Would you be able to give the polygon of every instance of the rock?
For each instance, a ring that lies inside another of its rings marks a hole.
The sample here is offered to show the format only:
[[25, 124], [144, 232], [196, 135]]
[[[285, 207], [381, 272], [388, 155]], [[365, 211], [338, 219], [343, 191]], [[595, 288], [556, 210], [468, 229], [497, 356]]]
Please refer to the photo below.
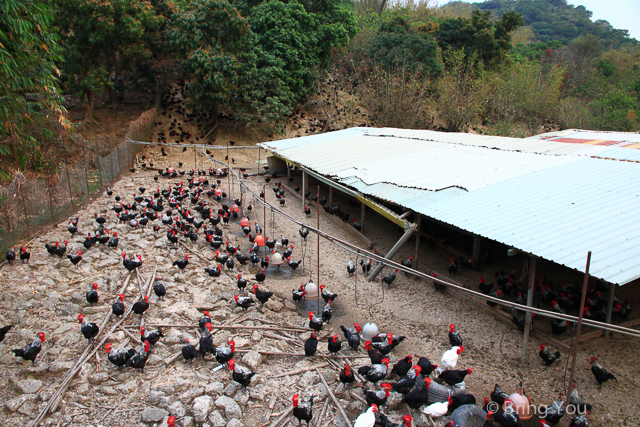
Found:
[[104, 382], [108, 380], [109, 378], [108, 374], [105, 372], [99, 372], [101, 373], [96, 373], [89, 375], [88, 380], [90, 384], [99, 384]]
[[222, 382], [218, 381], [214, 381], [205, 385], [205, 393], [208, 395], [214, 395], [212, 394], [218, 395], [223, 393], [224, 389], [224, 385]]
[[138, 384], [135, 380], [131, 380], [126, 382], [115, 387], [118, 391], [120, 391], [125, 394], [129, 394], [133, 392], [138, 388]]
[[34, 402], [28, 401], [27, 400], [18, 410], [18, 412], [24, 415], [28, 416], [36, 412], [37, 410], [37, 406]]
[[53, 396], [54, 392], [53, 390], [44, 389], [39, 393], [39, 397], [41, 401], [47, 401]]
[[26, 401], [34, 399], [37, 395], [33, 395], [25, 394], [16, 398], [12, 399], [6, 401], [5, 404], [6, 407], [9, 412], [16, 412]]
[[201, 423], [205, 421], [211, 409], [212, 399], [210, 396], [200, 396], [196, 398], [195, 397], [192, 408], [192, 413], [195, 421]]
[[251, 341], [255, 343], [259, 342], [262, 338], [261, 334], [257, 331], [254, 331], [251, 336]]
[[174, 416], [177, 418], [181, 418], [185, 416], [186, 412], [186, 410], [183, 405], [180, 401], [175, 401], [175, 402], [168, 406], [167, 409], [168, 410], [170, 415]]
[[182, 421], [182, 426], [185, 427], [191, 427], [195, 425], [195, 422], [193, 417], [189, 416], [185, 416]]
[[265, 305], [266, 308], [275, 312], [279, 312], [283, 310], [284, 309], [284, 305], [276, 300], [270, 299]]
[[182, 343], [184, 342], [181, 334], [177, 329], [170, 329], [166, 334], [164, 338], [163, 337], [163, 342], [167, 345], [173, 345], [177, 344]]
[[43, 382], [39, 380], [29, 379], [25, 379], [27, 380], [22, 380], [15, 383], [17, 389], [24, 394], [30, 394], [37, 393], [42, 386]]
[[239, 419], [235, 418], [233, 418], [228, 422], [226, 427], [243, 427], [244, 425]]
[[159, 390], [152, 390], [149, 394], [149, 403], [152, 405], [156, 406], [159, 404], [161, 397], [162, 397], [166, 396], [164, 392]]
[[230, 381], [224, 391], [225, 396], [234, 396], [239, 389], [242, 388], [240, 384], [234, 381]]
[[[204, 387], [197, 387], [190, 390], [187, 390], [186, 392], [179, 396], [179, 400], [186, 404], [190, 403], [193, 399], [203, 395], [204, 393]], [[202, 421], [197, 421], [200, 422]]]
[[255, 371], [260, 365], [262, 363], [263, 357], [261, 354], [256, 351], [252, 350], [244, 354], [242, 361], [245, 365], [246, 365], [251, 369]]
[[219, 411], [215, 410], [209, 416], [209, 421], [212, 425], [214, 427], [222, 427], [226, 425], [226, 421], [225, 420], [222, 416]]
[[228, 418], [240, 418], [242, 415], [242, 411], [240, 407], [236, 401], [226, 396], [220, 396], [215, 402], [216, 407], [220, 409], [224, 408], [225, 412], [225, 416]]
[[109, 386], [104, 386], [101, 388], [101, 392], [106, 395], [117, 395], [118, 393], [113, 387]]
[[165, 417], [169, 415], [168, 411], [155, 407], [146, 407], [141, 414], [141, 418], [143, 422], [148, 423], [154, 422], [158, 422], [162, 421]]
[[53, 361], [49, 366], [48, 371], [52, 373], [60, 373], [68, 370], [73, 366], [73, 362], [67, 362]]

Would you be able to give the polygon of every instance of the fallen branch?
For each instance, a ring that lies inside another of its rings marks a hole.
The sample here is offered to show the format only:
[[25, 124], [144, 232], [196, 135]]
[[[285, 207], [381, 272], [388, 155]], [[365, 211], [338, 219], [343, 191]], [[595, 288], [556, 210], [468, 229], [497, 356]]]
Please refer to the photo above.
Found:
[[188, 246], [184, 243], [181, 241], [178, 242], [182, 245], [182, 246], [188, 250], [193, 253], [200, 258], [208, 261], [211, 262], [214, 260], [204, 255], [195, 249]]
[[142, 344], [142, 341], [131, 333], [131, 332], [122, 327], [118, 327], [118, 329], [124, 332], [130, 339], [139, 344]]
[[321, 364], [310, 366], [312, 367], [303, 368], [284, 373], [269, 377], [271, 379], [281, 378], [282, 377], [295, 375], [319, 368], [323, 368], [328, 366], [328, 362], [327, 364], [326, 362]]
[[316, 369], [316, 371], [327, 391], [332, 400], [339, 411], [345, 422], [349, 427], [353, 427], [350, 421], [346, 415], [342, 407], [330, 388], [322, 375], [319, 370]]
[[[257, 330], [264, 330], [277, 332], [284, 330], [280, 328], [274, 328], [259, 326], [229, 325], [225, 324], [223, 325], [212, 325], [212, 329], [234, 329]], [[150, 324], [149, 327], [172, 328], [196, 328], [200, 326], [196, 325], [170, 324]], [[296, 332], [305, 332], [312, 330], [308, 328], [306, 329], [301, 328], [297, 329], [289, 328], [291, 329], [283, 329], [286, 330], [290, 330]]]
[[350, 391], [349, 394], [352, 398], [360, 401], [366, 405], [367, 405], [367, 403], [365, 399], [355, 394]]
[[293, 411], [293, 407], [292, 405], [284, 412], [283, 412], [281, 416], [272, 423], [271, 424], [269, 427], [276, 427]]
[[263, 419], [263, 423], [268, 423], [269, 420], [271, 416], [274, 405], [275, 407], [276, 397], [276, 393], [272, 394], [269, 402], [267, 411], [265, 412], [265, 416]]
[[[236, 350], [236, 353], [245, 353], [251, 351], [256, 351], [263, 355], [283, 356], [300, 357], [308, 357], [303, 353], [293, 353], [275, 352], [271, 352], [256, 350]], [[326, 355], [317, 353], [312, 356], [308, 356], [311, 357], [317, 357], [333, 359], [342, 359], [347, 358], [347, 356], [333, 355]], [[365, 355], [355, 357], [367, 358], [369, 357]]]
[[327, 408], [329, 403], [329, 399], [325, 399], [323, 404], [322, 409], [314, 424], [317, 427], [319, 427], [323, 419]]

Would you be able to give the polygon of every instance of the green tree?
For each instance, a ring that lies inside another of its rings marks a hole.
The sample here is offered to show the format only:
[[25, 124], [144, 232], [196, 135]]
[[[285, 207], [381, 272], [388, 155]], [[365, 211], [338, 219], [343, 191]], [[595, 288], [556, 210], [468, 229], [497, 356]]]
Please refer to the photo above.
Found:
[[164, 20], [150, 0], [117, 0], [101, 1], [79, 0], [53, 0], [58, 9], [56, 22], [60, 26], [64, 48], [63, 70], [68, 77], [68, 88], [83, 98], [86, 94], [88, 103], [86, 120], [94, 122], [94, 91], [106, 88], [109, 92], [115, 106], [118, 101], [114, 88], [114, 84], [126, 70], [130, 70], [135, 62], [150, 58], [153, 54], [147, 34], [163, 25]]
[[[0, 3], [0, 96], [2, 100], [0, 104], [0, 137], [4, 141], [0, 148], [0, 154], [7, 155], [11, 153], [16, 157], [35, 140], [26, 132], [35, 115], [52, 115], [63, 125], [67, 125], [57, 87], [58, 70], [55, 64], [59, 53], [59, 38], [51, 29], [53, 14], [47, 2], [39, 1], [22, 2], [15, 0], [7, 0]], [[9, 145], [6, 137], [10, 137]], [[12, 151], [8, 145], [14, 146]]]

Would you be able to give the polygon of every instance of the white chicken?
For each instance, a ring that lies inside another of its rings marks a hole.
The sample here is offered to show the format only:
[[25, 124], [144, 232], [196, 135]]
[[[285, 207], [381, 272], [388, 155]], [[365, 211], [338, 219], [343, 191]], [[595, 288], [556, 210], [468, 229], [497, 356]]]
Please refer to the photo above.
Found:
[[441, 368], [446, 369], [455, 369], [459, 356], [463, 351], [463, 346], [453, 346], [451, 349], [444, 352], [441, 361]]
[[378, 408], [376, 404], [372, 404], [367, 410], [367, 411], [358, 416], [354, 423], [354, 427], [373, 427], [376, 421], [375, 414]]
[[425, 414], [431, 416], [431, 418], [438, 418], [444, 416], [448, 411], [449, 404], [452, 402], [452, 397], [449, 397], [447, 401], [434, 403], [424, 408], [422, 411]]

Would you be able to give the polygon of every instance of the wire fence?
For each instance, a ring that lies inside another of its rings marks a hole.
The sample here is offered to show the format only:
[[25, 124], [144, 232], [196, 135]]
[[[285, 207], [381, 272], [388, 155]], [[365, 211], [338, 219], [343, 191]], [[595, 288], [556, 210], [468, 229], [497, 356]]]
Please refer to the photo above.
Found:
[[[44, 227], [57, 223], [83, 208], [103, 192], [105, 187], [116, 181], [133, 165], [136, 155], [143, 147], [130, 143], [129, 139], [149, 139], [153, 129], [156, 112], [155, 108], [145, 112], [136, 120], [131, 123], [127, 133], [127, 139], [117, 144], [111, 152], [103, 153], [107, 147], [112, 147], [113, 141], [81, 138], [74, 142], [76, 148], [79, 143], [82, 150], [82, 159], [72, 164], [65, 155], [62, 162], [53, 174], [45, 178], [29, 179], [19, 171], [14, 174], [14, 178], [10, 184], [0, 189], [0, 251], [4, 252], [19, 241], [27, 239]], [[64, 154], [68, 152], [65, 143], [70, 143], [62, 138], [61, 143]]]

